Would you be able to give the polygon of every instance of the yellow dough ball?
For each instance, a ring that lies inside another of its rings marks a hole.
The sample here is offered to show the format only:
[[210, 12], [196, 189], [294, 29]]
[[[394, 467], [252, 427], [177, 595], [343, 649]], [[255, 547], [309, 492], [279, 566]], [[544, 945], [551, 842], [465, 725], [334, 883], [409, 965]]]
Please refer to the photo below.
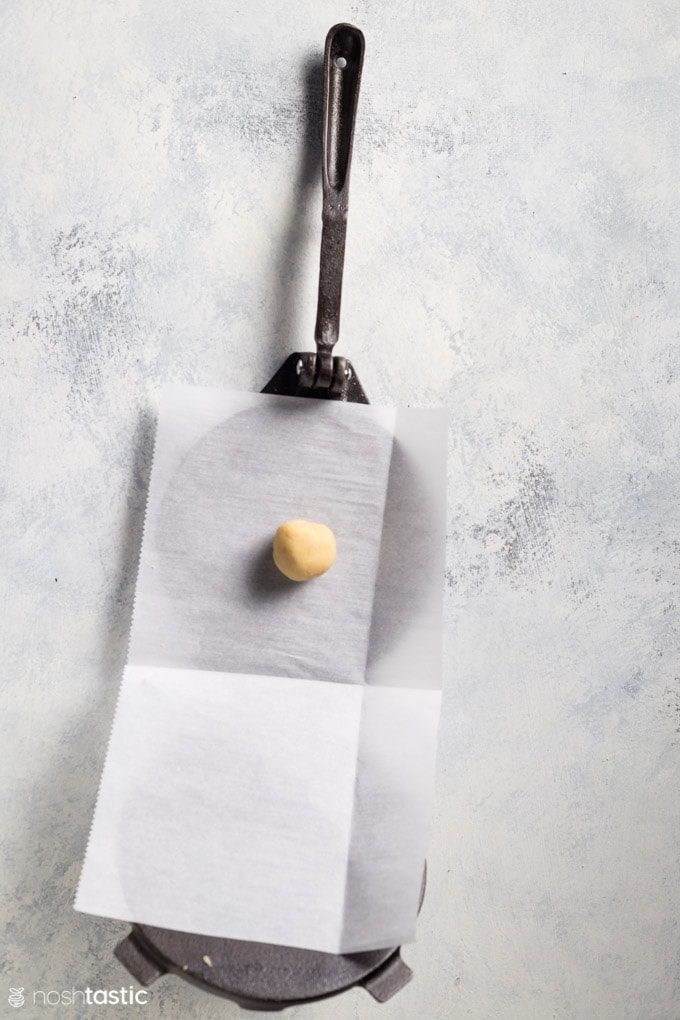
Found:
[[336, 556], [336, 544], [334, 535], [331, 529], [325, 525], [303, 520], [290, 520], [279, 526], [274, 537], [273, 548], [274, 563], [285, 576], [294, 581], [305, 581], [325, 573], [334, 563]]

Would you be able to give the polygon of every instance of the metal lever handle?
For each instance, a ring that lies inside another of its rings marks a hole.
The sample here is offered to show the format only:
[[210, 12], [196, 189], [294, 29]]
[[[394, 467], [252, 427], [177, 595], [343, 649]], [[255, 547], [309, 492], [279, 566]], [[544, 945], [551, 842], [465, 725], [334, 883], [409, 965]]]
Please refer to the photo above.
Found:
[[365, 45], [363, 33], [352, 25], [342, 23], [331, 28], [326, 38], [324, 62], [322, 165], [323, 198], [318, 307], [315, 334], [317, 353], [314, 386], [329, 387], [333, 373], [332, 351], [338, 339], [347, 220], [350, 173], [353, 139]]

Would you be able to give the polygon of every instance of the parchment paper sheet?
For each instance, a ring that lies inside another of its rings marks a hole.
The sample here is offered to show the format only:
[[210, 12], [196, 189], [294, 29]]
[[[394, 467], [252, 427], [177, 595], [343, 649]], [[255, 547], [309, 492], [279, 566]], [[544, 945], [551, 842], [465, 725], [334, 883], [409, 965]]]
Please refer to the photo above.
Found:
[[[392, 411], [373, 407], [172, 386], [162, 401], [129, 653], [76, 905], [79, 910], [185, 931], [345, 953], [393, 945], [413, 939], [432, 793], [439, 698], [443, 547], [445, 415], [434, 411]], [[334, 528], [339, 559], [327, 574], [303, 585], [286, 580], [271, 563], [271, 540], [278, 524], [292, 516], [321, 521]]]

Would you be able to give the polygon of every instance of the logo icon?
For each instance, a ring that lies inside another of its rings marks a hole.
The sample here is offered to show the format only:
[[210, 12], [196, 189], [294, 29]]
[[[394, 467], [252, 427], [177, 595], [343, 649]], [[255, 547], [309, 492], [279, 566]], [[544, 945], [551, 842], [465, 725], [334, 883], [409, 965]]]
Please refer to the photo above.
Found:
[[10, 993], [8, 999], [10, 1006], [17, 1008], [22, 1007], [25, 1001], [25, 998], [23, 994], [24, 988], [9, 988]]

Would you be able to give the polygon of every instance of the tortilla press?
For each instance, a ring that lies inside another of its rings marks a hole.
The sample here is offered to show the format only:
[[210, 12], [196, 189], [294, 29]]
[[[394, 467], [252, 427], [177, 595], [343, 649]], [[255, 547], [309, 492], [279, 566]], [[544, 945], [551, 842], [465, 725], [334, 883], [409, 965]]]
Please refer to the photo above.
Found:
[[[387, 1001], [409, 981], [413, 974], [394, 947], [346, 955], [338, 955], [277, 945], [211, 937], [136, 924], [129, 935], [115, 948], [115, 956], [142, 985], [149, 986], [165, 973], [173, 973], [212, 993], [229, 998], [246, 1009], [275, 1010], [328, 997], [356, 985], [364, 986], [378, 1002]], [[261, 392], [363, 403], [369, 403], [350, 360], [332, 355], [338, 338], [353, 137], [365, 44], [362, 31], [344, 22], [331, 28], [326, 39], [324, 61], [322, 159], [323, 202], [318, 305], [315, 333], [316, 353], [298, 352], [291, 354]], [[426, 876], [424, 872], [421, 890], [421, 903], [424, 895]]]

